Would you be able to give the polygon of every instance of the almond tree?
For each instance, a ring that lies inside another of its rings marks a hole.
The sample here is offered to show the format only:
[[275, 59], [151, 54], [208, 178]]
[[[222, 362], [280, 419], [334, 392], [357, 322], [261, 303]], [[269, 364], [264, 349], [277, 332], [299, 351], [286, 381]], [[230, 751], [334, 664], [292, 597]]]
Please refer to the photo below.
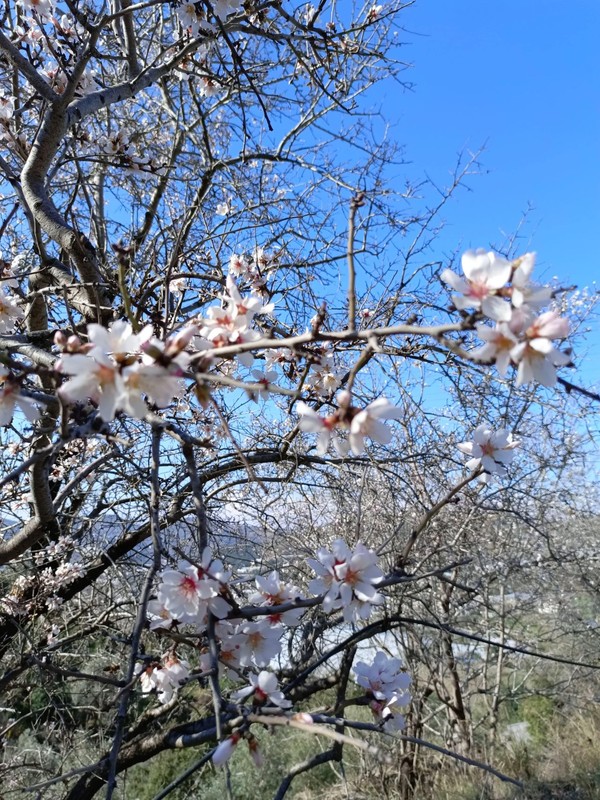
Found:
[[[505, 395], [517, 386], [552, 385], [571, 358], [563, 346], [570, 324], [559, 312], [560, 290], [531, 282], [535, 256], [472, 250], [462, 256], [463, 277], [431, 258], [438, 214], [476, 163], [460, 163], [447, 190], [430, 206], [412, 186], [394, 192], [387, 184], [400, 159], [362, 95], [382, 79], [399, 88], [404, 68], [394, 37], [402, 20], [403, 2], [349, 9], [344, 3], [200, 2], [8, 0], [3, 11], [0, 112], [3, 252], [0, 297], [0, 419], [4, 446], [2, 576], [3, 737], [34, 732], [37, 754], [32, 761], [17, 754], [3, 780], [50, 798], [116, 797], [119, 775], [169, 749], [202, 747], [196, 770], [209, 760], [224, 765], [242, 741], [260, 762], [255, 730], [285, 726], [330, 740], [331, 747], [284, 776], [276, 796], [283, 797], [295, 776], [327, 761], [341, 761], [346, 745], [380, 752], [347, 732], [348, 728], [383, 734], [400, 730], [409, 701], [407, 677], [395, 660], [376, 688], [383, 655], [353, 664], [358, 643], [407, 623], [393, 607], [394, 586], [418, 586], [428, 568], [414, 559], [426, 530], [462, 490], [497, 471], [505, 478], [517, 439], [500, 417], [473, 420], [472, 464], [440, 495], [433, 491], [411, 531], [390, 530], [384, 550], [358, 527], [314, 548], [308, 539], [282, 562], [264, 532], [242, 525], [237, 508], [281, 519], [338, 469], [366, 477], [373, 462], [390, 471], [419, 448], [419, 437], [392, 442], [394, 431], [410, 430], [410, 402], [420, 406], [421, 369], [437, 369], [451, 381], [499, 368]], [[302, 711], [321, 691], [335, 689], [326, 711]], [[372, 709], [369, 722], [353, 719], [348, 709], [362, 705]], [[503, 780], [519, 783], [486, 764], [455, 755]], [[419, 472], [431, 461], [426, 452], [413, 456]], [[436, 576], [454, 567], [452, 561], [435, 566]]]

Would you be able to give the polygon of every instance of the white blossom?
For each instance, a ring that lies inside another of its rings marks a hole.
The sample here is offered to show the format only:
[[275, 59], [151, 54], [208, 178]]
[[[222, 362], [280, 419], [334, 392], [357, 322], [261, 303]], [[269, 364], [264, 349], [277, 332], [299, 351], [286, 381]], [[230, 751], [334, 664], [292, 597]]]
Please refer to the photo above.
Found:
[[[402, 663], [400, 659], [387, 656], [383, 651], [378, 651], [370, 664], [361, 661], [356, 663], [352, 668], [356, 676], [355, 680], [358, 685], [364, 688], [378, 700], [387, 700], [394, 696], [405, 693], [411, 682], [410, 676], [402, 670]], [[402, 705], [407, 705], [410, 700], [409, 695]]]
[[502, 289], [511, 277], [512, 268], [511, 263], [492, 252], [487, 252], [481, 249], [467, 251], [462, 255], [461, 263], [465, 278], [460, 277], [450, 269], [445, 269], [441, 274], [440, 278], [461, 294], [451, 296], [457, 309], [478, 308], [487, 316], [496, 321], [508, 321], [511, 317], [511, 306], [498, 295], [498, 290]]
[[339, 418], [336, 414], [326, 417], [322, 417], [313, 409], [301, 400], [296, 405], [296, 409], [301, 417], [299, 424], [299, 429], [305, 432], [318, 433], [317, 445], [316, 450], [317, 454], [322, 456], [326, 454], [329, 448], [330, 443], [333, 445], [338, 455], [342, 457], [346, 455], [348, 451], [348, 444], [338, 437], [335, 429], [340, 423]]
[[[282, 582], [277, 571], [273, 571], [268, 576], [256, 576], [255, 580], [258, 591], [249, 597], [250, 604], [265, 607], [282, 605], [303, 598], [298, 587]], [[305, 612], [305, 608], [297, 608], [282, 612], [275, 612], [267, 617], [271, 624], [281, 623], [291, 626], [296, 626]]]
[[458, 449], [471, 457], [466, 464], [466, 468], [474, 470], [481, 466], [488, 474], [505, 474], [507, 465], [511, 463], [514, 457], [514, 449], [519, 446], [519, 441], [514, 441], [511, 433], [503, 429], [495, 431], [483, 422], [474, 431], [472, 441], [458, 443]]
[[481, 361], [494, 361], [500, 376], [505, 377], [511, 361], [511, 352], [518, 341], [507, 322], [499, 322], [493, 328], [482, 323], [477, 323], [476, 328], [478, 336], [487, 343], [470, 351], [470, 355], [474, 358]]
[[[21, 393], [19, 383], [6, 377], [8, 373], [0, 364], [0, 422], [0, 426], [4, 426], [9, 425], [13, 418], [16, 409], [18, 408], [30, 422], [36, 421], [39, 417], [39, 410], [32, 399]], [[3, 382], [2, 378], [6, 378]]]
[[9, 295], [0, 288], [0, 333], [12, 333], [14, 330], [14, 324], [16, 320], [24, 318], [24, 313], [17, 301], [13, 300]]
[[292, 705], [291, 701], [285, 698], [278, 686], [278, 682], [274, 674], [263, 669], [258, 675], [251, 673], [249, 676], [250, 685], [235, 692], [230, 696], [234, 703], [252, 696], [254, 705], [263, 705], [269, 702], [281, 708], [288, 708]]
[[526, 340], [516, 345], [511, 351], [511, 358], [518, 366], [516, 384], [520, 385], [535, 381], [546, 387], [553, 386], [557, 380], [556, 367], [569, 364], [571, 360], [569, 355], [561, 351], [553, 345], [551, 339], [564, 338], [569, 334], [569, 324], [567, 319], [562, 317], [555, 311], [548, 311], [538, 317], [525, 331]]
[[12, 118], [14, 111], [14, 98], [10, 96], [0, 96], [0, 120], [8, 121]]
[[379, 419], [397, 419], [403, 416], [402, 410], [394, 406], [385, 398], [381, 397], [372, 402], [364, 409], [355, 414], [351, 421], [349, 439], [352, 452], [356, 455], [363, 454], [365, 447], [365, 438], [367, 437], [381, 444], [386, 444], [391, 441], [392, 433], [390, 429], [382, 423]]
[[333, 543], [331, 552], [324, 548], [319, 548], [316, 559], [306, 559], [309, 566], [317, 573], [317, 577], [309, 582], [309, 591], [314, 594], [324, 594], [323, 607], [326, 613], [339, 608], [343, 608], [343, 616], [346, 621], [359, 621], [368, 618], [374, 605], [384, 604], [384, 597], [377, 591], [376, 586], [383, 578], [383, 573], [377, 564], [377, 554], [359, 542], [352, 551], [343, 539], [337, 539]]
[[240, 734], [234, 733], [219, 743], [212, 755], [212, 763], [217, 767], [225, 764], [231, 757], [241, 737]]
[[526, 306], [532, 309], [539, 309], [545, 305], [552, 297], [552, 290], [548, 287], [544, 287], [530, 283], [530, 277], [535, 264], [536, 253], [531, 252], [525, 254], [517, 260], [511, 281], [512, 285], [511, 301], [514, 308], [520, 308]]

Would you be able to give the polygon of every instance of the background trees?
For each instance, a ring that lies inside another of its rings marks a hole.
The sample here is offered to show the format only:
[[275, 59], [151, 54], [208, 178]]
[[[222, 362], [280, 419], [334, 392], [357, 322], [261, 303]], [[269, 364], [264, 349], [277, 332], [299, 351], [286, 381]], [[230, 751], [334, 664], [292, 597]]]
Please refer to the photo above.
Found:
[[[182, 560], [202, 566], [206, 545], [237, 572], [230, 588], [205, 597], [230, 603], [230, 618], [254, 626], [253, 591], [252, 575], [278, 572], [304, 596], [313, 574], [305, 560], [337, 539], [375, 551], [386, 580], [387, 603], [374, 602], [370, 621], [326, 613], [309, 598], [300, 626], [283, 629], [277, 675], [296, 711], [310, 709], [319, 730], [333, 732], [332, 746], [278, 777], [280, 797], [298, 773], [343, 758], [350, 730], [378, 731], [385, 718], [352, 717], [374, 698], [358, 692], [350, 671], [368, 641], [402, 653], [415, 682], [397, 783], [406, 797], [425, 782], [418, 739], [431, 737], [457, 754], [486, 763], [494, 753], [502, 707], [532, 684], [513, 654], [548, 649], [589, 673], [592, 654], [572, 657], [575, 620], [586, 621], [594, 584], [585, 563], [593, 547], [560, 536], [567, 517], [590, 519], [580, 491], [585, 461], [585, 427], [573, 421], [594, 400], [516, 387], [471, 355], [481, 311], [450, 308], [433, 247], [440, 210], [476, 163], [461, 163], [434, 208], [421, 204], [418, 187], [397, 183], [400, 155], [365, 96], [379, 81], [399, 89], [405, 69], [394, 40], [404, 3], [349, 9], [346, 4], [217, 3], [61, 3], [7, 2], [3, 16], [1, 82], [3, 285], [0, 306], [4, 451], [1, 646], [6, 781], [15, 793], [31, 786], [43, 797], [127, 796], [129, 770], [182, 746], [199, 748], [199, 771], [218, 742], [261, 726], [237, 710], [229, 690], [270, 661], [256, 658], [220, 678], [215, 669], [229, 639], [217, 626], [215, 604], [199, 637], [177, 626], [169, 634], [147, 631], [147, 613], [165, 572]], [[466, 478], [456, 446], [483, 420], [515, 432], [524, 452], [513, 470], [488, 488]], [[363, 419], [373, 441], [364, 452], [322, 452], [312, 434], [339, 425], [343, 432], [381, 395], [395, 404], [392, 441]], [[144, 684], [175, 659], [187, 660], [195, 678], [161, 706], [144, 695]], [[574, 598], [558, 627], [539, 622], [540, 607], [573, 586]], [[553, 695], [577, 673], [550, 675], [546, 694]], [[554, 303], [566, 311], [563, 293], [555, 286]]]

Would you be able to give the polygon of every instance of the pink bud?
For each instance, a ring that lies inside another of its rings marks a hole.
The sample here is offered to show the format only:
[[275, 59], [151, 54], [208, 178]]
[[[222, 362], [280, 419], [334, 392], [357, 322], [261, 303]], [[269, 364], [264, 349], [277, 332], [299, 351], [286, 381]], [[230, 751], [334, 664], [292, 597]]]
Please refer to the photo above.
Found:
[[299, 712], [294, 714], [292, 718], [293, 720], [307, 724], [313, 724], [314, 722], [313, 717], [309, 713], [305, 712]]

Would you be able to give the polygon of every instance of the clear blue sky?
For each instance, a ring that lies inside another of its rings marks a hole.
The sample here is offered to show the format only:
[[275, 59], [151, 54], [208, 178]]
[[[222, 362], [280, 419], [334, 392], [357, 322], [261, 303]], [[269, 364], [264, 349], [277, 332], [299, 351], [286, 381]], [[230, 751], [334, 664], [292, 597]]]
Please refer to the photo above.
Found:
[[[529, 204], [533, 207], [525, 230], [524, 248], [537, 250], [541, 271], [547, 276], [558, 275], [562, 284], [575, 283], [582, 287], [600, 280], [600, 252], [596, 242], [600, 226], [600, 0], [420, 0], [404, 12], [401, 57], [414, 65], [405, 77], [415, 84], [414, 92], [403, 92], [385, 113], [395, 121], [394, 137], [406, 145], [406, 155], [415, 176], [425, 173], [444, 184], [460, 150], [487, 146], [481, 160], [487, 174], [468, 181], [473, 192], [463, 192], [445, 214], [448, 224], [440, 242], [441, 254], [460, 246], [486, 246], [503, 242], [503, 232], [513, 232]], [[594, 382], [600, 389], [600, 331], [596, 323], [582, 373], [586, 383]]]

